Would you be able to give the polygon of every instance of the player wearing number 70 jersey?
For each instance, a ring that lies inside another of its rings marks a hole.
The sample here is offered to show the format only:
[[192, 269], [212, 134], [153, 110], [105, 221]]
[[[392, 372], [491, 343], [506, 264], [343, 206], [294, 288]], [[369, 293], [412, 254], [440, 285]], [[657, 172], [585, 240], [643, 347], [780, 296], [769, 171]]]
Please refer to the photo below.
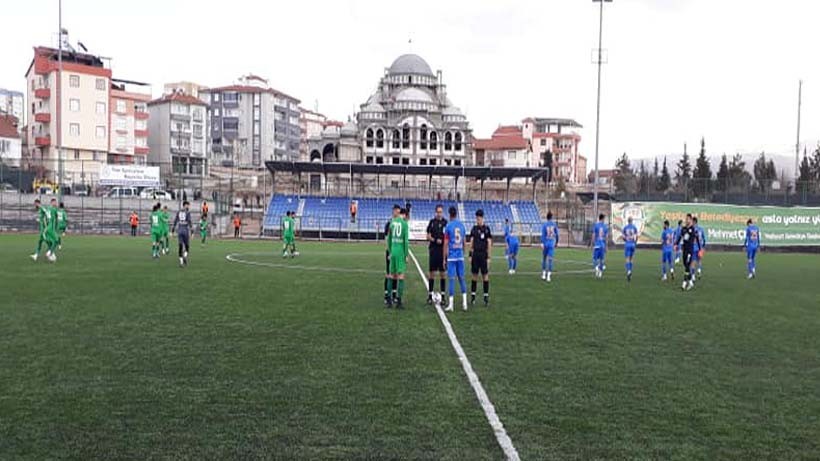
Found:
[[[393, 219], [390, 223], [390, 233], [389, 231], [387, 242], [390, 253], [390, 262], [389, 267], [394, 290], [397, 294], [395, 301], [396, 307], [402, 309], [402, 301], [407, 259], [409, 252], [409, 226], [407, 220], [407, 210], [403, 208], [400, 211], [400, 216]], [[393, 300], [388, 302], [389, 305]]]
[[295, 213], [291, 211], [287, 211], [282, 223], [283, 229], [283, 250], [282, 257], [285, 258], [289, 256], [292, 258], [298, 255], [295, 245], [295, 221], [293, 217]]
[[446, 259], [449, 284], [449, 300], [448, 307], [444, 310], [448, 312], [453, 311], [455, 284], [455, 279], [458, 278], [462, 295], [462, 307], [465, 312], [467, 309], [467, 296], [466, 281], [464, 275], [464, 248], [466, 233], [466, 229], [464, 225], [457, 217], [457, 211], [455, 207], [449, 207], [449, 214], [450, 220], [445, 229], [445, 236], [443, 250], [445, 261]]

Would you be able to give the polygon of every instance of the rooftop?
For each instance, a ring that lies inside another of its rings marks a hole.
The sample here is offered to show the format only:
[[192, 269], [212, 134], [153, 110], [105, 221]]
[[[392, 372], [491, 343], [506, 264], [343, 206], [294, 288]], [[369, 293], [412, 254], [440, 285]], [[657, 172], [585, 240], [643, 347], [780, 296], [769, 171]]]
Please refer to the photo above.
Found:
[[394, 75], [411, 74], [420, 75], [435, 76], [427, 62], [422, 58], [415, 54], [404, 54], [395, 59], [388, 70], [389, 74]]
[[167, 94], [160, 98], [153, 100], [148, 103], [149, 106], [153, 105], [166, 103], [173, 102], [178, 102], [183, 104], [196, 105], [207, 106], [207, 104], [201, 100], [188, 94], [176, 92], [175, 93]]
[[18, 119], [12, 115], [0, 114], [0, 138], [10, 138], [15, 139], [20, 138], [18, 127]]

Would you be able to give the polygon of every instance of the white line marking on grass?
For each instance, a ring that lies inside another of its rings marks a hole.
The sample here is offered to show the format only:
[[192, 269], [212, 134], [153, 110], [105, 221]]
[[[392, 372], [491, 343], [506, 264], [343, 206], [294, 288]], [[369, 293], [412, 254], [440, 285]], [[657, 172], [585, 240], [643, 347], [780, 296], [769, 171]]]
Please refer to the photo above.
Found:
[[[308, 266], [296, 264], [278, 263], [259, 261], [252, 261], [241, 258], [253, 254], [234, 253], [226, 255], [226, 261], [254, 266], [275, 268], [292, 269], [308, 271], [346, 273], [352, 273], [375, 274], [383, 275], [383, 271], [370, 270], [357, 268], [341, 268], [321, 266]], [[255, 254], [259, 256], [263, 254]], [[274, 256], [272, 253], [270, 256]]]
[[[495, 410], [494, 406], [490, 400], [479, 379], [459, 342], [449, 321], [440, 306], [435, 306], [439, 318], [443, 325], [453, 347], [461, 363], [468, 380], [474, 391], [499, 444], [508, 460], [515, 461], [520, 460], [520, 457]], [[426, 288], [428, 285], [428, 280], [414, 254], [410, 250], [409, 255], [413, 260], [424, 283]]]

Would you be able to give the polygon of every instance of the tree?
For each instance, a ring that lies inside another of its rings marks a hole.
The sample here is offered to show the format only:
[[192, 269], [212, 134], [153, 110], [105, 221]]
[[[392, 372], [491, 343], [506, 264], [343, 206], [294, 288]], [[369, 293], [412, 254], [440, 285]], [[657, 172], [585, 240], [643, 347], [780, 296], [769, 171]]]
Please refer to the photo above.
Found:
[[649, 171], [646, 169], [644, 161], [641, 161], [640, 164], [637, 181], [639, 194], [643, 195], [647, 195], [650, 191], [650, 185], [651, 179]]
[[729, 177], [729, 167], [727, 157], [725, 153], [721, 156], [721, 162], [719, 166], [719, 169], [716, 175], [717, 177], [716, 189], [722, 192], [727, 190], [728, 181]]
[[735, 154], [729, 166], [729, 181], [730, 189], [735, 188], [744, 191], [748, 190], [751, 184], [752, 177], [746, 170], [746, 166], [740, 154]]
[[624, 153], [616, 162], [616, 173], [613, 179], [615, 190], [621, 193], [632, 194], [636, 192], [637, 185], [634, 173], [631, 166], [630, 162], [626, 153]]
[[689, 181], [691, 178], [691, 164], [686, 147], [686, 144], [684, 144], [684, 150], [683, 155], [677, 165], [677, 168], [675, 174], [675, 178], [679, 189], [683, 190], [689, 185]]
[[799, 167], [799, 175], [796, 186], [796, 191], [804, 194], [810, 190], [812, 186], [811, 182], [813, 181], [811, 165], [805, 147], [804, 150], [804, 155]]
[[820, 144], [814, 152], [811, 160], [811, 164], [812, 180], [816, 181], [820, 180]]
[[649, 186], [651, 192], [657, 190], [657, 185], [659, 178], [660, 171], [659, 170], [659, 165], [657, 157], [654, 157], [654, 163], [653, 168], [650, 177], [650, 182]]
[[695, 180], [695, 192], [697, 196], [703, 197], [708, 195], [711, 190], [712, 174], [710, 162], [706, 155], [705, 146], [705, 139], [702, 137], [701, 144], [701, 150], [696, 160], [696, 164], [692, 175]]
[[662, 169], [656, 186], [656, 190], [660, 192], [667, 192], [671, 185], [671, 180], [669, 171], [667, 165], [667, 159], [668, 158], [664, 157]]
[[767, 160], [764, 152], [763, 151], [755, 162], [753, 166], [754, 177], [757, 187], [760, 192], [765, 193], [770, 190], [771, 190], [772, 182], [777, 179], [776, 169], [772, 160]]

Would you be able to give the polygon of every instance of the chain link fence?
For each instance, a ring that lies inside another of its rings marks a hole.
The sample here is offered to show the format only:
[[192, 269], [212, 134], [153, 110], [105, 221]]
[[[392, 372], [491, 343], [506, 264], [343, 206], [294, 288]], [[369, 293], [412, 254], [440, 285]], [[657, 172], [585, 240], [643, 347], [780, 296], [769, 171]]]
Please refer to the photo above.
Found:
[[622, 190], [610, 185], [610, 192], [616, 201], [663, 201], [685, 203], [716, 203], [742, 205], [773, 206], [820, 206], [820, 181], [768, 181], [761, 184], [749, 178], [742, 180], [728, 178], [724, 180], [689, 179], [673, 186], [668, 190], [660, 191], [650, 183], [643, 188], [633, 185], [632, 190]]

